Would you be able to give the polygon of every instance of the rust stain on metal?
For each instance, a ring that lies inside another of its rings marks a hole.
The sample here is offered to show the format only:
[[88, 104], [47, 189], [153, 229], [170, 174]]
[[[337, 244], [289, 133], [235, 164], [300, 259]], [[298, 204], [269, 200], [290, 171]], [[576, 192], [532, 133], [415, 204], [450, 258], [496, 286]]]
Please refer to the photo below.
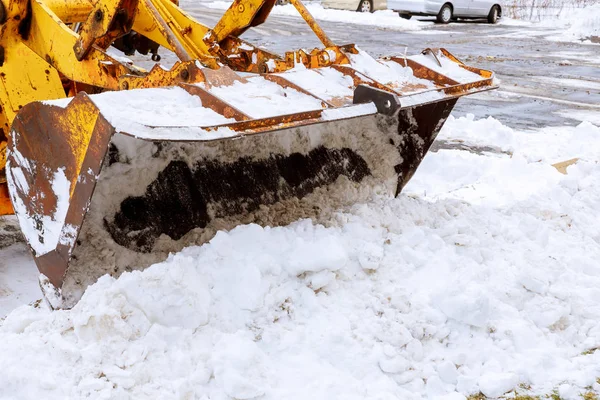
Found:
[[170, 70], [163, 69], [160, 65], [155, 65], [150, 72], [145, 75], [141, 76], [125, 75], [120, 78], [120, 89], [152, 88], [173, 86], [182, 83], [195, 83], [206, 82], [205, 72], [211, 70], [199, 68], [193, 60], [186, 62], [176, 62]]
[[224, 101], [213, 95], [206, 90], [196, 85], [180, 84], [179, 86], [192, 95], [198, 96], [201, 99], [203, 107], [209, 108], [227, 118], [232, 118], [238, 121], [245, 121], [250, 119], [250, 117]]
[[79, 37], [75, 44], [73, 49], [78, 61], [82, 60], [87, 56], [94, 45], [102, 49], [107, 49], [115, 39], [129, 32], [133, 24], [133, 18], [136, 13], [138, 5], [138, 0], [119, 0], [109, 5], [105, 3], [99, 2], [83, 23], [79, 33]]
[[309, 111], [292, 114], [238, 122], [236, 123], [219, 125], [205, 129], [210, 130], [222, 127], [226, 127], [243, 135], [268, 132], [288, 128], [323, 122], [320, 118], [323, 110], [317, 110], [313, 111]]
[[218, 87], [223, 86], [231, 86], [234, 82], [238, 81], [245, 82], [245, 79], [243, 78], [228, 67], [222, 67], [217, 70], [207, 69], [203, 69], [205, 76], [205, 81], [208, 86], [214, 86]]

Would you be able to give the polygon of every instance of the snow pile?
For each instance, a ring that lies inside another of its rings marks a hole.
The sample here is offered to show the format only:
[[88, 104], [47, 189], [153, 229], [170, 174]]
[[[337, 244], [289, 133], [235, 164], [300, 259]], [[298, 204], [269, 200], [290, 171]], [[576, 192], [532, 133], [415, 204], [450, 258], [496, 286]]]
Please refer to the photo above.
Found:
[[[534, 0], [516, 0], [512, 3], [504, 5], [505, 13], [499, 24], [515, 26], [536, 24], [553, 29], [557, 32], [546, 38], [551, 40], [573, 42], [600, 43], [600, 3], [596, 0], [548, 0], [541, 2]], [[506, 17], [517, 18], [508, 20]]]
[[[537, 193], [558, 184], [565, 178], [551, 165], [576, 158], [581, 163], [597, 163], [600, 152], [600, 128], [588, 122], [584, 122], [575, 127], [551, 127], [523, 132], [516, 131], [492, 118], [474, 120], [473, 115], [456, 119], [451, 115], [437, 139], [444, 141], [446, 147], [458, 149], [465, 148], [471, 151], [447, 150], [425, 158], [416, 175], [418, 183], [410, 182], [406, 189], [428, 200], [453, 199], [465, 200], [475, 204], [483, 204], [495, 206], [504, 206], [527, 200]], [[426, 175], [426, 179], [418, 178]]]
[[510, 2], [506, 2], [503, 6], [505, 12], [503, 17], [508, 16], [521, 20], [538, 21], [536, 22], [548, 23], [553, 20], [555, 21], [570, 18], [580, 10], [581, 8], [592, 5], [597, 3], [597, 0], [546, 0], [542, 1], [534, 0], [513, 0]]
[[596, 4], [584, 8], [573, 14], [573, 16], [568, 19], [567, 24], [568, 28], [562, 33], [561, 37], [565, 40], [585, 40], [600, 43], [600, 4]]
[[[305, 6], [317, 21], [324, 21], [339, 22], [363, 25], [367, 25], [403, 31], [408, 30], [419, 30], [428, 24], [414, 20], [407, 20], [399, 17], [398, 13], [391, 10], [382, 10], [371, 13], [361, 13], [354, 11], [345, 10], [327, 9], [320, 4], [316, 3], [306, 3]], [[271, 12], [272, 15], [281, 15], [302, 18], [293, 5], [289, 4], [287, 5], [274, 7]], [[231, 2], [225, 1], [213, 1], [213, 2], [202, 4], [209, 8], [225, 10], [231, 6]]]
[[[520, 386], [542, 395], [558, 389], [562, 399], [577, 399], [587, 386], [599, 391], [600, 347], [600, 223], [596, 208], [600, 201], [599, 128], [591, 124], [518, 133], [492, 119], [476, 121], [470, 117], [449, 120], [441, 135], [442, 143], [466, 146], [471, 152], [449, 149], [431, 153], [399, 199], [378, 198], [339, 212], [323, 227], [306, 220], [274, 229], [250, 225], [218, 233], [208, 245], [189, 248], [142, 272], [125, 273], [117, 280], [105, 276], [90, 288], [74, 310], [57, 312], [26, 306], [13, 311], [0, 325], [0, 398], [94, 398], [303, 399], [461, 399], [480, 391], [493, 398]], [[581, 159], [563, 175], [549, 163], [571, 157], [576, 153]], [[503, 151], [482, 147], [496, 141]]]
[[600, 3], [590, 4], [580, 8], [567, 7], [557, 16], [543, 20], [540, 24], [547, 27], [557, 29], [558, 34], [550, 36], [547, 39], [559, 41], [593, 43], [600, 43]]
[[593, 161], [597, 160], [600, 153], [600, 144], [596, 139], [600, 134], [600, 128], [592, 123], [585, 121], [576, 126], [547, 127], [525, 131], [517, 131], [503, 124], [492, 117], [485, 119], [475, 120], [473, 114], [468, 114], [464, 117], [456, 118], [451, 115], [436, 139], [457, 143], [463, 143], [478, 146], [496, 147], [502, 151], [527, 158], [527, 162], [543, 161], [550, 164], [570, 158], [576, 157]]

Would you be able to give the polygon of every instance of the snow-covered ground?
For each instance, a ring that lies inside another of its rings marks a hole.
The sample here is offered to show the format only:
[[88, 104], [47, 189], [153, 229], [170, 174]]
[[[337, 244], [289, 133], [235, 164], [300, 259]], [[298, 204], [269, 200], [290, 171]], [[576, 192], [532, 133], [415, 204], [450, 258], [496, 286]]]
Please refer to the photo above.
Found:
[[541, 23], [550, 26], [558, 26], [563, 28], [563, 32], [555, 36], [552, 36], [551, 39], [562, 41], [583, 41], [587, 43], [596, 43], [600, 44], [600, 3], [582, 8], [573, 10], [554, 20], [546, 20]]
[[[599, 392], [600, 360], [600, 270], [600, 127], [589, 123], [519, 133], [491, 118], [479, 120], [468, 117], [450, 118], [440, 135], [440, 150], [430, 153], [402, 195], [398, 199], [380, 198], [341, 211], [323, 227], [306, 220], [279, 229], [244, 226], [219, 234], [205, 246], [189, 248], [142, 272], [127, 273], [117, 280], [106, 277], [90, 288], [74, 310], [54, 312], [26, 305], [12, 311], [0, 324], [0, 398], [34, 399], [95, 398], [118, 399], [413, 399], [430, 398], [459, 399], [480, 392], [492, 398], [511, 391], [547, 394], [556, 389], [562, 399], [575, 399], [588, 390]], [[563, 174], [551, 164], [578, 158]]]

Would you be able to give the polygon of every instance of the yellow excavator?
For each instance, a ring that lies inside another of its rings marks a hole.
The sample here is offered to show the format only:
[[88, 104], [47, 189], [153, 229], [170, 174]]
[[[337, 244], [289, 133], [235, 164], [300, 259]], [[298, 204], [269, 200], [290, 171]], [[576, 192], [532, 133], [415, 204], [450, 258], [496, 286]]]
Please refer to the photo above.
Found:
[[[286, 224], [303, 217], [318, 218], [336, 209], [368, 198], [374, 194], [396, 196], [412, 176], [460, 96], [495, 88], [494, 73], [465, 65], [444, 49], [428, 49], [417, 55], [373, 58], [353, 44], [335, 45], [299, 0], [289, 0], [320, 40], [322, 48], [291, 51], [280, 57], [239, 38], [246, 30], [265, 22], [277, 0], [235, 0], [213, 29], [199, 23], [170, 0], [0, 0], [0, 214], [14, 213], [40, 272], [40, 286], [51, 308], [71, 308], [98, 276], [145, 268], [188, 245], [206, 242], [220, 229], [230, 229], [244, 222], [272, 226]], [[168, 68], [156, 63], [149, 71], [136, 66], [120, 53], [146, 55], [157, 63], [159, 46], [180, 60]]]

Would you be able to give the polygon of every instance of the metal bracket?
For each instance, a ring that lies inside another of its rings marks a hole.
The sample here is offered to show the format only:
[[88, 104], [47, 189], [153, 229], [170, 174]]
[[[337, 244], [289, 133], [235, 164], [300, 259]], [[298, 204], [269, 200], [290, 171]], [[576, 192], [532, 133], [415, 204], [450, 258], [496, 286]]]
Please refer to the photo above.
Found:
[[440, 68], [442, 68], [442, 65], [439, 59], [433, 50], [434, 49], [428, 48], [424, 50], [423, 49], [422, 54], [427, 56], [428, 55], [432, 56], [435, 61], [436, 61]]
[[83, 60], [88, 54], [94, 44], [104, 50], [109, 47], [114, 40], [124, 34], [128, 33], [131, 29], [137, 8], [138, 0], [116, 0], [106, 3], [102, 2], [98, 3], [95, 9], [89, 14], [87, 20], [83, 23], [78, 39], [73, 48], [75, 54], [78, 61]]
[[373, 102], [377, 109], [378, 113], [389, 115], [395, 115], [401, 107], [400, 99], [396, 94], [369, 86], [363, 84], [359, 84], [354, 91], [353, 104], [359, 104]]

